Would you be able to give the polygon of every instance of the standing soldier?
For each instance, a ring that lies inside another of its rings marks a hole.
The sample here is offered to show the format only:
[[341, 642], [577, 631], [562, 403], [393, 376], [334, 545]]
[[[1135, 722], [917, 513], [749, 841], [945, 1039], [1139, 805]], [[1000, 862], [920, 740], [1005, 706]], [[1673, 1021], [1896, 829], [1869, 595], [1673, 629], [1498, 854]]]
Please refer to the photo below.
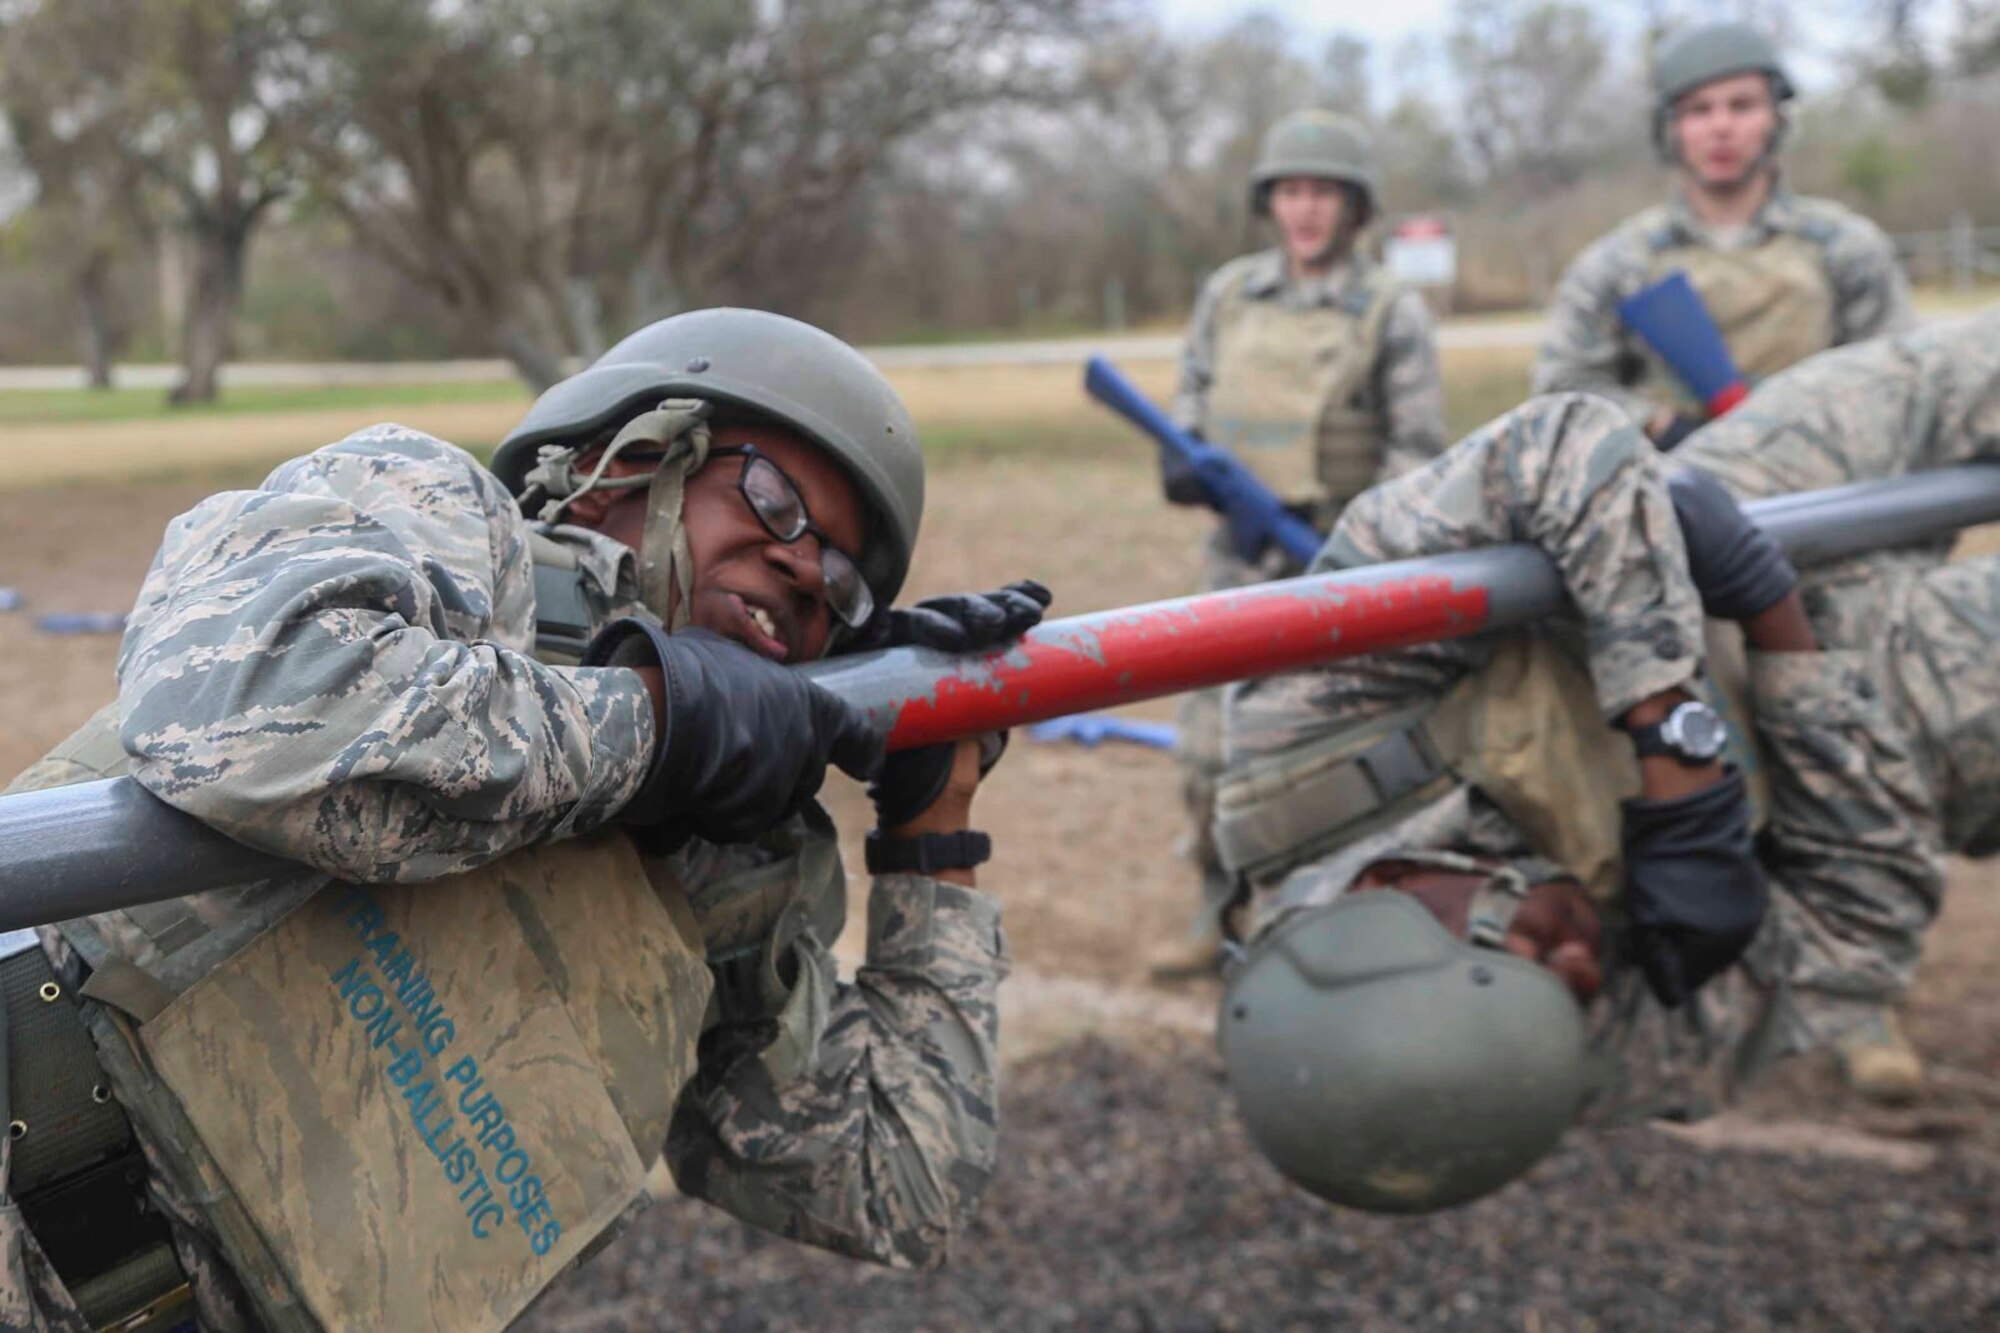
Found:
[[[1446, 445], [1442, 389], [1431, 322], [1423, 302], [1360, 253], [1356, 240], [1378, 209], [1378, 184], [1372, 144], [1363, 126], [1325, 110], [1305, 110], [1279, 120], [1264, 137], [1249, 187], [1252, 211], [1275, 222], [1280, 245], [1229, 262], [1206, 281], [1189, 324], [1175, 409], [1178, 425], [1236, 454], [1269, 488], [1325, 530], [1355, 494], [1434, 458]], [[1207, 836], [1221, 754], [1220, 694], [1210, 691], [1189, 696], [1182, 709], [1182, 760], [1194, 858], [1202, 870], [1203, 898], [1193, 933], [1154, 956], [1155, 976], [1187, 976], [1211, 969], [1217, 960], [1220, 917], [1231, 891]], [[1294, 572], [1274, 547], [1253, 562], [1240, 557], [1219, 525], [1204, 550], [1203, 589], [1222, 590]], [[1193, 477], [1163, 452], [1163, 484], [1172, 504], [1203, 504], [1203, 493]]]
[[1908, 291], [1887, 238], [1873, 223], [1833, 201], [1793, 196], [1781, 183], [1776, 159], [1787, 125], [1782, 105], [1795, 93], [1770, 41], [1746, 24], [1722, 23], [1693, 29], [1665, 45], [1654, 69], [1653, 140], [1662, 158], [1676, 170], [1678, 188], [1669, 202], [1637, 214], [1583, 252], [1564, 275], [1550, 313], [1550, 328], [1532, 379], [1536, 393], [1585, 390], [1621, 404], [1661, 447], [1670, 448], [1702, 422], [1702, 408], [1618, 316], [1620, 301], [1675, 270], [1685, 271], [1722, 333], [1734, 363], [1754, 382], [1829, 347], [1901, 331], [1911, 320]]

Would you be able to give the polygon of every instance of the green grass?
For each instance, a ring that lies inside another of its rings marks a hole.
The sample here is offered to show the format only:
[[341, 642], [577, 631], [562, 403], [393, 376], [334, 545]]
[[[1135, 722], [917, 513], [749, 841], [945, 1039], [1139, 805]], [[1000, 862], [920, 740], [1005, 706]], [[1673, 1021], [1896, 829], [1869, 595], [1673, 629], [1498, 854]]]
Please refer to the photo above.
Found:
[[1455, 440], [1525, 400], [1529, 394], [1529, 381], [1534, 352], [1532, 348], [1514, 349], [1485, 349], [1445, 355], [1443, 368], [1448, 439]]
[[0, 390], [0, 424], [14, 425], [104, 422], [174, 416], [199, 416], [477, 402], [529, 401], [525, 388], [513, 381], [381, 385], [311, 386], [248, 386], [225, 390], [217, 403], [179, 407], [168, 406], [164, 391], [153, 389], [116, 389], [97, 392], [74, 390]]

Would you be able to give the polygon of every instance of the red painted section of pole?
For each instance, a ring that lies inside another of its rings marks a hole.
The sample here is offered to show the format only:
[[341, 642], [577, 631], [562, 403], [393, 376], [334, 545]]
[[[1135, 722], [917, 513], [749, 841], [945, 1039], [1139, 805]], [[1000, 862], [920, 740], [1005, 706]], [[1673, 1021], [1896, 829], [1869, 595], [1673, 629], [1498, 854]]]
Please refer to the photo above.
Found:
[[931, 694], [908, 701], [896, 712], [889, 747], [897, 749], [1148, 699], [1245, 677], [1245, 664], [1255, 662], [1255, 674], [1272, 674], [1348, 656], [1476, 632], [1487, 621], [1488, 590], [1440, 575], [1416, 575], [1338, 591], [1249, 589], [1166, 602], [1044, 626], [1017, 646], [940, 680]]
[[1713, 395], [1705, 406], [1710, 419], [1719, 418], [1744, 401], [1749, 395], [1749, 385], [1742, 381], [1736, 381]]

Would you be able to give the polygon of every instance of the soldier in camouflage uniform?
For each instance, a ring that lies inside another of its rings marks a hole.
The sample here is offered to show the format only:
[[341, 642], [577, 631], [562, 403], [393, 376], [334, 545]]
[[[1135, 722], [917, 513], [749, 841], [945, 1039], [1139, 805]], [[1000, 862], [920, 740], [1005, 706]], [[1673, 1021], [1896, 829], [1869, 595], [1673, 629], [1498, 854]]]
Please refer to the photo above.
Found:
[[[778, 664], [850, 647], [912, 641], [950, 648], [1004, 641], [1038, 619], [1047, 593], [1031, 585], [894, 612], [922, 505], [921, 457], [909, 417], [880, 373], [830, 335], [772, 314], [709, 310], [652, 325], [541, 398], [486, 471], [461, 449], [398, 426], [376, 426], [280, 467], [257, 490], [216, 495], [172, 523], [129, 622], [115, 701], [14, 784], [18, 791], [129, 773], [157, 796], [242, 842], [300, 863], [295, 874], [44, 929], [49, 996], [75, 996], [104, 1069], [95, 1101], [128, 1114], [146, 1165], [133, 1178], [171, 1225], [123, 1237], [135, 1255], [44, 1248], [60, 1215], [1, 1208], [0, 1325], [35, 1328], [170, 1327], [197, 1305], [202, 1328], [502, 1327], [643, 1203], [645, 1173], [663, 1151], [682, 1189], [778, 1234], [884, 1264], [941, 1264], [992, 1173], [995, 1139], [995, 991], [1008, 966], [997, 904], [973, 885], [985, 838], [966, 829], [972, 790], [997, 750], [971, 741], [890, 757], [865, 717]], [[846, 917], [845, 884], [829, 820], [810, 799], [828, 762], [876, 776], [865, 966], [842, 982], [829, 950]]]
[[[1207, 279], [1198, 298], [1185, 341], [1173, 416], [1183, 429], [1235, 453], [1272, 491], [1326, 529], [1354, 494], [1422, 464], [1445, 448], [1444, 402], [1432, 324], [1421, 297], [1400, 287], [1357, 248], [1356, 239], [1378, 209], [1378, 191], [1372, 146], [1364, 129], [1342, 116], [1315, 110], [1284, 117], [1265, 136], [1249, 192], [1254, 213], [1274, 219], [1281, 245], [1229, 262]], [[1158, 954], [1154, 971], [1165, 978], [1213, 969], [1218, 955], [1217, 917], [1229, 892], [1206, 836], [1220, 756], [1219, 692], [1189, 695], [1182, 705], [1180, 753], [1192, 829], [1190, 848], [1203, 877], [1202, 905], [1192, 935]], [[1293, 572], [1274, 548], [1255, 561], [1244, 560], [1219, 525], [1204, 549], [1202, 588], [1217, 591]], [[1163, 453], [1165, 496], [1174, 503], [1203, 504], [1199, 486]]]
[[1564, 274], [1550, 309], [1549, 330], [1533, 375], [1534, 392], [1587, 391], [1623, 406], [1662, 447], [1669, 448], [1702, 422], [1703, 408], [1617, 314], [1620, 301], [1677, 269], [1685, 271], [1721, 330], [1734, 364], [1754, 382], [1827, 348], [1898, 332], [1912, 320], [1907, 287], [1887, 238], [1873, 223], [1832, 201], [1794, 196], [1783, 186], [1776, 163], [1792, 87], [1768, 39], [1742, 24], [1726, 23], [1693, 29], [1665, 45], [1654, 69], [1654, 141], [1663, 159], [1676, 168], [1677, 188], [1670, 202], [1630, 218], [1584, 251]]
[[[1232, 777], [1222, 786], [1220, 841], [1257, 891], [1261, 932], [1225, 1003], [1223, 1042], [1252, 1131], [1288, 1174], [1335, 1201], [1394, 1210], [1444, 1206], [1498, 1186], [1532, 1164], [1579, 1115], [1598, 1122], [1706, 1115], [1782, 1055], [1840, 1043], [1907, 987], [1942, 889], [1942, 854], [2000, 850], [1999, 712], [2000, 556], [1940, 564], [1937, 552], [1850, 563], [1807, 578], [1802, 592], [1747, 620], [1753, 728], [1769, 790], [1762, 858], [1772, 885], [1770, 913], [1743, 959], [1676, 1007], [1663, 1004], [1622, 945], [1639, 922], [1620, 894], [1633, 824], [1607, 804], [1634, 789], [1630, 750], [1605, 746], [1600, 716], [1688, 667], [1689, 591], [1698, 585], [1711, 610], [1730, 569], [1682, 569], [1658, 460], [1601, 406], [1560, 399], [1536, 401], [1466, 441], [1427, 472], [1357, 500], [1321, 557], [1326, 565], [1365, 563], [1507, 538], [1536, 540], [1555, 557], [1583, 617], [1584, 639], [1544, 652], [1535, 635], [1437, 645], [1239, 687], [1230, 704]], [[1970, 319], [1819, 356], [1773, 381], [1675, 455], [1674, 497], [1718, 479], [1744, 497], [1874, 478], [2000, 453], [2000, 309]], [[1293, 835], [1256, 803], [1302, 779], [1329, 789], [1343, 759], [1366, 754], [1372, 778], [1398, 773], [1392, 739], [1421, 725], [1433, 765], [1317, 836]], [[1367, 889], [1401, 888], [1437, 915], [1411, 927]], [[1589, 1007], [1589, 1032], [1550, 1001], [1549, 972]], [[1580, 658], [1589, 666], [1582, 693], [1546, 684]], [[1782, 606], [1810, 619], [1804, 633], [1767, 621]], [[1324, 1038], [1308, 1049], [1274, 1035], [1304, 1025]], [[1460, 975], [1475, 980], [1476, 1008], [1455, 1001]], [[1372, 1021], [1365, 1046], [1344, 1028]]]

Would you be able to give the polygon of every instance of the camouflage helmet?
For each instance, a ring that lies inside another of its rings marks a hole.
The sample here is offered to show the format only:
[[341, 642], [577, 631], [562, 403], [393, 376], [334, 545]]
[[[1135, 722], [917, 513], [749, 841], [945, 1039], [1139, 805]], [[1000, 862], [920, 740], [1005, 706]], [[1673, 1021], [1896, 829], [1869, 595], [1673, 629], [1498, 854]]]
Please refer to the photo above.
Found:
[[1355, 227], [1365, 226], [1376, 207], [1378, 180], [1372, 139], [1365, 127], [1352, 118], [1319, 108], [1292, 113], [1273, 124], [1263, 137], [1250, 185], [1253, 214], [1265, 217], [1269, 212], [1269, 195], [1274, 182], [1287, 176], [1332, 179], [1353, 187], [1360, 201]]
[[[1518, 1177], [1552, 1148], [1573, 1120], [1592, 1084], [1582, 1009], [1565, 985], [1547, 969], [1506, 952], [1455, 939], [1418, 900], [1395, 890], [1369, 890], [1284, 918], [1256, 943], [1227, 986], [1218, 1030], [1230, 1086], [1255, 1144], [1288, 1179], [1329, 1202], [1374, 1212], [1421, 1213], [1470, 1201]], [[1483, 927], [1497, 946], [1505, 925], [1488, 916]]]
[[1761, 73], [1767, 78], [1774, 100], [1781, 103], [1792, 98], [1796, 93], [1771, 41], [1754, 27], [1734, 21], [1696, 27], [1669, 40], [1659, 51], [1652, 72], [1654, 100], [1653, 130], [1656, 145], [1669, 162], [1675, 158], [1670, 132], [1673, 109], [1682, 96], [1712, 81], [1744, 73]]
[[719, 308], [684, 313], [654, 323], [627, 336], [584, 370], [544, 391], [495, 453], [491, 468], [516, 495], [521, 494], [542, 445], [586, 442], [665, 399], [695, 398], [720, 405], [746, 408], [784, 424], [831, 454], [859, 488], [873, 518], [871, 538], [858, 563], [879, 606], [890, 605], [904, 582], [913, 552], [924, 502], [924, 464], [913, 421], [893, 387], [874, 365], [837, 337], [803, 322], [761, 310]]

